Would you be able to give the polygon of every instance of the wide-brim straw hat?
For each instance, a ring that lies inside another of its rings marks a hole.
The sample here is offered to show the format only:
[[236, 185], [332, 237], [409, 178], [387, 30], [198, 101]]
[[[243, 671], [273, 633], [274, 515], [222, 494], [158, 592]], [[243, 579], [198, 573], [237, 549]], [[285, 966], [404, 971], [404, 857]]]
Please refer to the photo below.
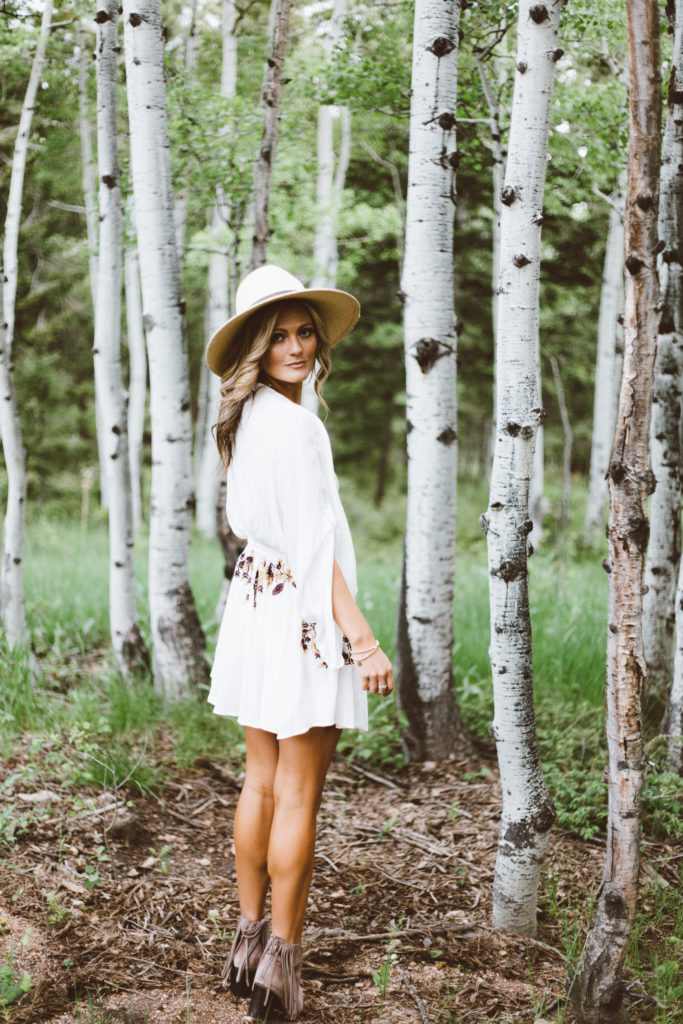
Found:
[[287, 271], [275, 265], [264, 265], [248, 274], [237, 289], [235, 304], [236, 312], [210, 339], [206, 353], [207, 364], [213, 373], [221, 377], [233, 360], [233, 350], [244, 324], [254, 313], [275, 302], [290, 300], [305, 301], [313, 307], [322, 321], [330, 345], [334, 346], [350, 332], [358, 320], [360, 313], [360, 304], [352, 295], [341, 290], [324, 288], [305, 288], [302, 282]]

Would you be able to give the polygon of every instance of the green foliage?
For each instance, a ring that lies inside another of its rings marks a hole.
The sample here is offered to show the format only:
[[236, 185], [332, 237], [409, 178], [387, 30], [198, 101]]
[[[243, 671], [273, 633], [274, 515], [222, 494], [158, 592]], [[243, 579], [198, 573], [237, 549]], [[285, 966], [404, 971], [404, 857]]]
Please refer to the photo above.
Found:
[[3, 962], [0, 962], [0, 1007], [6, 1007], [14, 1003], [22, 996], [29, 992], [32, 986], [32, 976], [26, 972], [19, 975], [16, 969], [14, 952], [9, 951]]

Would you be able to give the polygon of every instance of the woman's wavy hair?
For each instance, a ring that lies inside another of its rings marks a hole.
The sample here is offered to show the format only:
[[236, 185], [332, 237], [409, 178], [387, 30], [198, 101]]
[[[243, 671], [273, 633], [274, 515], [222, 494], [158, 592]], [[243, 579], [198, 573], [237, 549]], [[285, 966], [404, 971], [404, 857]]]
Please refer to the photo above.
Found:
[[[294, 298], [269, 305], [256, 313], [246, 322], [233, 348], [232, 361], [221, 377], [220, 393], [221, 397], [218, 418], [212, 429], [224, 470], [228, 468], [233, 456], [235, 439], [245, 403], [253, 395], [258, 383], [268, 383], [268, 378], [261, 367], [261, 361], [268, 350], [276, 322], [284, 306], [298, 300]], [[324, 325], [315, 308], [306, 302], [302, 302], [309, 314], [315, 328], [318, 342], [316, 352], [317, 370], [314, 383], [315, 392], [324, 408], [328, 407], [322, 395], [322, 387], [330, 372], [331, 366], [331, 348]]]

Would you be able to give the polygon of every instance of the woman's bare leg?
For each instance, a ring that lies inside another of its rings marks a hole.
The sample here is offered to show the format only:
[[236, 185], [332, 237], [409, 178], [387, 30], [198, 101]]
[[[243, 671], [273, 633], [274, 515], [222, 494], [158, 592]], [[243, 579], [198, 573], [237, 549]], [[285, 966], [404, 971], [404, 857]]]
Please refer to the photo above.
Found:
[[247, 750], [245, 779], [235, 812], [234, 829], [235, 860], [241, 914], [253, 922], [262, 918], [269, 881], [267, 864], [269, 843], [274, 807], [274, 784], [278, 760], [278, 742], [274, 734], [258, 729], [245, 727]]
[[300, 943], [314, 862], [316, 819], [320, 804], [326, 773], [338, 742], [340, 730], [333, 727], [313, 728], [304, 734], [280, 740], [273, 788], [274, 806], [267, 856], [267, 871], [271, 881], [272, 933], [287, 942]]

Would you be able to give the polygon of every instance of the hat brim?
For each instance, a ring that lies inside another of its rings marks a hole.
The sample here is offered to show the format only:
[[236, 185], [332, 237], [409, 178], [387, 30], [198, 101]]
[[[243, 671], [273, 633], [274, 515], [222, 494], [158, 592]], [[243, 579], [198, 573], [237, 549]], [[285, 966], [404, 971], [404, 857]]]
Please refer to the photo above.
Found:
[[349, 293], [335, 289], [304, 289], [284, 293], [275, 297], [269, 297], [251, 306], [243, 312], [234, 316], [215, 332], [208, 344], [206, 352], [206, 361], [211, 371], [219, 376], [223, 375], [232, 362], [231, 351], [245, 323], [258, 311], [276, 303], [301, 301], [309, 303], [315, 309], [324, 325], [329, 344], [333, 346], [343, 339], [354, 327], [360, 317], [360, 303]]

